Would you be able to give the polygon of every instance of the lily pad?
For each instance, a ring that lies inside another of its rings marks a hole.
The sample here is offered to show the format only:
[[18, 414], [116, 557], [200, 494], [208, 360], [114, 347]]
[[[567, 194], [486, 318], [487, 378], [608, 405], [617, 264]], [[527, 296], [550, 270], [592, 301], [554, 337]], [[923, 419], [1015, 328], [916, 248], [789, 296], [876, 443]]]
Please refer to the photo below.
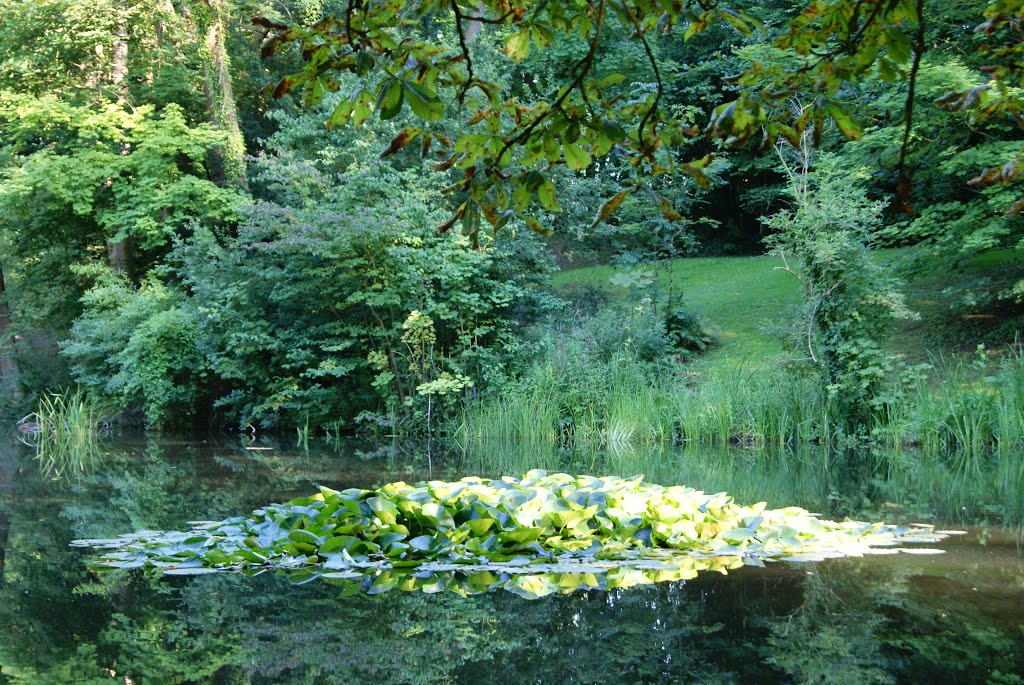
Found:
[[112, 539], [76, 540], [71, 545], [99, 550], [91, 563], [96, 569], [149, 567], [174, 575], [231, 571], [251, 574], [279, 569], [304, 583], [316, 578], [346, 585], [346, 590], [378, 594], [395, 588], [428, 592], [450, 591], [465, 595], [502, 588], [529, 599], [586, 588], [618, 588], [647, 583], [689, 579], [704, 571], [725, 572], [745, 566], [762, 567], [766, 561], [812, 562], [839, 557], [902, 552], [922, 554], [942, 553], [938, 549], [902, 547], [909, 543], [935, 543], [956, 531], [937, 531], [926, 525], [900, 527], [877, 523], [828, 521], [797, 507], [768, 510], [763, 502], [741, 506], [725, 493], [706, 494], [694, 488], [643, 483], [642, 476], [630, 478], [579, 476], [535, 470], [520, 478], [487, 479], [472, 477], [455, 482], [391, 483], [375, 490], [320, 488], [318, 493], [220, 522], [197, 522], [190, 532], [141, 531]]

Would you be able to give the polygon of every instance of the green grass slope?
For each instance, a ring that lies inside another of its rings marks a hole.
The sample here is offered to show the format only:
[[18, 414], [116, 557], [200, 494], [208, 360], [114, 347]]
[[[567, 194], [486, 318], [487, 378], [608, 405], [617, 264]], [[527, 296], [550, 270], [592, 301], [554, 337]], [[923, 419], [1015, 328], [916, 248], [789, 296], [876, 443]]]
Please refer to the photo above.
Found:
[[[663, 299], [671, 287], [682, 305], [697, 312], [723, 344], [706, 358], [711, 360], [725, 358], [754, 360], [781, 354], [780, 334], [788, 319], [793, 316], [799, 303], [798, 283], [793, 275], [777, 269], [782, 264], [776, 257], [716, 257], [712, 258], [688, 258], [662, 262], [648, 267], [649, 275], [658, 279], [659, 294]], [[556, 291], [565, 294], [584, 286], [603, 290], [612, 299], [622, 299], [631, 296], [629, 288], [613, 284], [611, 279], [625, 269], [616, 266], [603, 265], [562, 271], [553, 280]]]
[[[723, 344], [703, 358], [700, 364], [759, 361], [783, 354], [781, 339], [789, 323], [799, 314], [799, 284], [793, 275], [780, 269], [782, 262], [777, 256], [685, 258], [641, 266], [646, 275], [655, 279], [659, 299], [663, 301], [671, 288], [682, 305], [696, 311]], [[926, 271], [908, 282], [904, 289], [909, 309], [919, 315], [917, 319], [897, 322], [887, 346], [893, 353], [912, 362], [928, 361], [930, 354], [968, 354], [981, 342], [994, 352], [1013, 342], [1016, 333], [1024, 328], [1024, 306], [1003, 303], [997, 306], [957, 307], [957, 301], [969, 301], [973, 291], [988, 289], [1005, 290], [1013, 287], [1024, 263], [1024, 252], [1005, 250], [981, 255], [958, 271], [945, 269]], [[623, 267], [604, 265], [560, 271], [552, 281], [557, 292], [570, 297], [584, 287], [600, 290], [613, 300], [636, 299], [640, 296], [629, 287], [613, 284], [614, 276], [631, 270]], [[878, 250], [878, 259], [896, 263], [906, 256], [906, 250]]]

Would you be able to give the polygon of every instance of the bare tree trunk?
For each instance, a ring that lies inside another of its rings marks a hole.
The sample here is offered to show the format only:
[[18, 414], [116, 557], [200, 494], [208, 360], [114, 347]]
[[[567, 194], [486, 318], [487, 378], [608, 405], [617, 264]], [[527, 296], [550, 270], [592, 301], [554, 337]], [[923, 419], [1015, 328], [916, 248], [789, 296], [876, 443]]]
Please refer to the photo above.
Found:
[[111, 81], [117, 91], [120, 99], [126, 95], [127, 86], [125, 82], [128, 72], [128, 31], [126, 22], [121, 17], [115, 28], [112, 44], [112, 58]]
[[86, 88], [90, 91], [98, 91], [101, 85], [102, 81], [101, 77], [104, 48], [103, 44], [98, 43], [95, 45], [96, 63], [91, 60], [87, 60], [85, 64], [79, 65], [80, 70], [85, 72], [85, 80]]
[[134, 242], [131, 236], [127, 236], [119, 240], [107, 240], [107, 260], [108, 264], [113, 271], [131, 276], [132, 270], [132, 258], [134, 251]]

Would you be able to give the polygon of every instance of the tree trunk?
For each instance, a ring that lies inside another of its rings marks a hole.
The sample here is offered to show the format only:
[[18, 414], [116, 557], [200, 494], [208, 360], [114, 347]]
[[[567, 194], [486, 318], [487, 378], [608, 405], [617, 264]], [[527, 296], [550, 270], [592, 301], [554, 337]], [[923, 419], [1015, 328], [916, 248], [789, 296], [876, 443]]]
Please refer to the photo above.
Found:
[[[112, 46], [112, 63], [110, 80], [118, 96], [119, 102], [126, 102], [128, 94], [126, 78], [128, 74], [128, 29], [123, 14], [123, 8], [120, 3], [116, 6], [119, 16], [113, 35]], [[118, 240], [107, 240], [107, 247], [108, 263], [113, 270], [119, 272], [127, 272], [131, 246], [128, 237]]]
[[13, 378], [15, 369], [13, 360], [11, 356], [9, 344], [13, 342], [9, 337], [10, 322], [10, 307], [6, 300], [6, 288], [3, 267], [0, 263], [0, 388], [5, 388]]
[[134, 252], [133, 246], [134, 242], [131, 236], [127, 236], [119, 240], [107, 240], [107, 260], [108, 264], [112, 270], [118, 273], [123, 273], [131, 277], [132, 273], [132, 256]]
[[217, 171], [215, 181], [247, 189], [244, 139], [240, 129], [230, 73], [230, 62], [226, 48], [226, 26], [222, 0], [205, 0], [209, 22], [205, 29], [205, 35], [200, 36], [204, 71], [204, 91], [207, 102], [207, 111], [210, 121], [227, 134], [227, 142], [214, 151], [214, 167]]
[[2, 264], [0, 264], [0, 340], [4, 337], [10, 322], [10, 314], [9, 307], [5, 300], [6, 292], [6, 285], [4, 276], [4, 272]]
[[5, 553], [9, 538], [9, 532], [10, 524], [7, 512], [0, 511], [0, 587], [4, 586], [5, 564]]
[[123, 18], [119, 18], [113, 34], [112, 51], [111, 81], [118, 93], [119, 100], [127, 95], [127, 84], [125, 80], [128, 73], [128, 32], [127, 25]]

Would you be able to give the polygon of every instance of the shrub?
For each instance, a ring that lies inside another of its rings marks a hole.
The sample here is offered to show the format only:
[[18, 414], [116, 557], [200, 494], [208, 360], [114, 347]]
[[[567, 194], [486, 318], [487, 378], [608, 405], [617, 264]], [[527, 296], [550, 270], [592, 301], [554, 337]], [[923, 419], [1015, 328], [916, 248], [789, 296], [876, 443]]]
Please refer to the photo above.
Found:
[[800, 354], [819, 369], [826, 392], [844, 419], [854, 425], [862, 425], [886, 402], [886, 379], [893, 371], [892, 362], [880, 344], [894, 317], [908, 315], [897, 282], [870, 254], [872, 232], [880, 226], [882, 204], [868, 200], [864, 191], [842, 175], [829, 173], [827, 166], [816, 173], [809, 172], [810, 150], [804, 150], [803, 169], [791, 174], [795, 207], [770, 217], [766, 223], [777, 232], [766, 243], [783, 258], [783, 268], [794, 274], [802, 286], [804, 310], [794, 325]]
[[536, 257], [515, 245], [490, 242], [475, 249], [465, 236], [393, 226], [364, 225], [358, 217], [328, 209], [299, 210], [264, 204], [256, 207], [236, 238], [221, 245], [211, 233], [201, 230], [175, 253], [184, 287], [193, 295], [188, 302], [201, 326], [210, 368], [217, 380], [217, 403], [242, 424], [252, 422], [266, 425], [306, 423], [315, 427], [360, 419], [376, 425], [382, 420], [401, 430], [421, 430], [474, 389], [505, 378], [525, 349], [516, 330], [555, 302], [536, 293], [532, 279], [515, 272], [523, 260]]
[[97, 282], [83, 297], [83, 314], [74, 322], [70, 338], [61, 345], [62, 353], [69, 360], [74, 378], [91, 397], [123, 407], [141, 406], [150, 425], [155, 427], [181, 420], [194, 412], [206, 368], [204, 356], [200, 348], [200, 325], [184, 305], [183, 297], [152, 277], [136, 288], [124, 278], [104, 269], [96, 272]]

